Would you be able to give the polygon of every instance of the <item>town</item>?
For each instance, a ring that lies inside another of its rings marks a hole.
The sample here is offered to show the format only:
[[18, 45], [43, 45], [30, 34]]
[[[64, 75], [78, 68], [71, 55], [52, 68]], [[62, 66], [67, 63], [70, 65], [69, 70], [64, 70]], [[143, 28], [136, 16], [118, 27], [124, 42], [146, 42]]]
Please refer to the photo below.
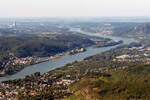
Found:
[[[63, 98], [72, 94], [74, 93], [69, 88], [72, 84], [77, 82], [81, 80], [82, 78], [91, 73], [104, 73], [116, 71], [125, 69], [132, 65], [140, 63], [145, 64], [150, 64], [147, 62], [150, 62], [149, 55], [150, 54], [149, 47], [144, 47], [140, 45], [130, 44], [132, 45], [119, 47], [113, 49], [109, 51], [104, 52], [103, 54], [99, 54], [94, 56], [90, 58], [87, 58], [80, 62], [73, 62], [72, 64], [68, 64], [65, 66], [61, 68], [56, 69], [52, 71], [45, 73], [42, 75], [38, 72], [30, 76], [26, 76], [26, 78], [25, 79], [21, 79], [11, 80], [0, 83], [1, 88], [0, 93], [1, 98], [17, 99], [25, 97], [27, 98], [33, 97], [34, 98], [39, 97], [43, 94], [40, 93], [50, 94], [46, 96], [51, 99], [58, 98]], [[106, 64], [111, 66], [107, 67], [99, 67], [91, 65], [91, 63], [94, 63], [95, 56], [97, 59], [98, 60], [95, 64], [95, 65], [99, 64], [103, 64], [99, 66], [103, 66]], [[113, 56], [113, 55], [117, 55], [116, 56], [109, 60], [110, 64], [109, 65], [106, 59], [103, 63], [103, 60], [99, 60], [104, 57]], [[86, 65], [90, 65], [92, 67], [85, 67]], [[84, 49], [80, 48], [79, 51]], [[123, 52], [117, 52], [121, 50]], [[113, 54], [111, 54], [112, 52], [113, 50]], [[96, 57], [101, 57], [99, 58]]]

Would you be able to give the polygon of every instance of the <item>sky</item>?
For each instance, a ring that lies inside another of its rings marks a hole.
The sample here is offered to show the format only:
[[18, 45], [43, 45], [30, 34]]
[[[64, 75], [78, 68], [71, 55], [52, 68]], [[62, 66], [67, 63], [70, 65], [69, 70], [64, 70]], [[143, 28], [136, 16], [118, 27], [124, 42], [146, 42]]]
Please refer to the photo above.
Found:
[[150, 16], [150, 0], [0, 0], [0, 17], [71, 17], [90, 16]]

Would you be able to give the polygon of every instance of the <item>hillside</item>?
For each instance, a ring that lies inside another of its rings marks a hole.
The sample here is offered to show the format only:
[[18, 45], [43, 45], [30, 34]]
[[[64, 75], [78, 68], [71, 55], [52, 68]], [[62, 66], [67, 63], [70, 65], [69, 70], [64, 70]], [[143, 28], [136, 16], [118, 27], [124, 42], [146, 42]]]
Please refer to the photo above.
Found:
[[69, 89], [73, 91], [73, 95], [61, 100], [149, 100], [150, 98], [150, 85], [149, 87], [150, 81], [150, 65], [140, 65], [138, 66], [133, 66], [124, 70], [121, 70], [115, 71], [105, 74], [96, 73], [90, 74], [85, 77], [80, 81], [74, 84], [73, 85], [73, 86]]

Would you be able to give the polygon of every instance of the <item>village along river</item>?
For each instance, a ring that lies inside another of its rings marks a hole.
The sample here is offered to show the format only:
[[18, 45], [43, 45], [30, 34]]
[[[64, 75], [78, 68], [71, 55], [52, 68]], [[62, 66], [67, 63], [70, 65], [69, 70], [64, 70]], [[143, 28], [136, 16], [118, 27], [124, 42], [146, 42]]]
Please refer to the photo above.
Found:
[[[87, 57], [98, 54], [99, 53], [103, 53], [101, 52], [107, 51], [118, 46], [120, 46], [118, 45], [114, 46], [107, 47], [95, 48], [91, 47], [93, 46], [86, 48], [86, 51], [81, 53], [73, 54], [75, 55], [62, 56], [60, 59], [47, 61], [42, 63], [37, 64], [26, 67], [24, 69], [17, 73], [13, 75], [5, 77], [0, 77], [0, 81], [11, 80], [19, 78], [23, 78], [27, 75], [30, 75], [36, 72], [40, 72], [42, 74], [49, 71], [63, 66], [69, 63], [71, 63], [75, 61], [80, 61]], [[112, 40], [117, 41], [121, 40], [124, 42], [121, 44], [120, 45], [127, 44], [130, 44], [128, 43], [134, 42], [134, 40], [125, 38], [110, 36], [106, 36], [94, 34], [92, 33], [84, 32], [79, 29], [72, 28], [69, 30], [83, 34], [89, 35], [92, 36], [102, 37], [107, 38], [114, 39]]]

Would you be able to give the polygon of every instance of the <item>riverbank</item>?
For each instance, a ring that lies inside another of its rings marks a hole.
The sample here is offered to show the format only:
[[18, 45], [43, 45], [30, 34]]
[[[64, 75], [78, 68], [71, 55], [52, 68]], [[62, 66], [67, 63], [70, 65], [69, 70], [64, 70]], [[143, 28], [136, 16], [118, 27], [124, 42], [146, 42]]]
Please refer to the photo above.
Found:
[[21, 66], [19, 68], [15, 69], [15, 68], [10, 71], [9, 69], [9, 71], [5, 70], [2, 70], [0, 73], [0, 77], [5, 77], [5, 76], [9, 77], [11, 75], [15, 74], [20, 71], [24, 69], [25, 67], [41, 63], [46, 62], [51, 60], [55, 60], [60, 59], [62, 56], [69, 55], [67, 56], [72, 55], [79, 53], [84, 52], [87, 50], [84, 48], [76, 48], [78, 49], [74, 49], [63, 53], [59, 53], [55, 55], [48, 57], [34, 57], [36, 56], [32, 57], [20, 58], [16, 58], [16, 57], [9, 59], [11, 60], [6, 63], [5, 64], [6, 68], [8, 66], [15, 66], [13, 67], [17, 66]]
[[[10, 91], [14, 91], [11, 93], [22, 93], [20, 94], [28, 93], [24, 95], [19, 95], [15, 94], [13, 95], [18, 96], [21, 98], [26, 97], [41, 97], [42, 93], [46, 94], [48, 98], [56, 98], [54, 99], [60, 98], [58, 99], [68, 96], [72, 95], [75, 92], [70, 91], [69, 88], [69, 87], [78, 82], [88, 75], [95, 75], [99, 74], [107, 76], [106, 75], [105, 73], [113, 71], [120, 70], [124, 69], [128, 67], [128, 64], [127, 63], [122, 63], [120, 66], [120, 63], [116, 64], [116, 62], [114, 62], [113, 66], [110, 61], [111, 60], [112, 62], [113, 58], [119, 57], [116, 55], [120, 55], [120, 49], [122, 50], [121, 54], [127, 52], [131, 53], [131, 54], [135, 53], [135, 55], [137, 51], [133, 50], [131, 50], [131, 47], [139, 50], [143, 49], [141, 48], [140, 48], [132, 46], [127, 49], [127, 46], [119, 46], [119, 47], [112, 49], [109, 48], [110, 51], [103, 52], [103, 53], [92, 56], [83, 60], [79, 62], [74, 62], [66, 65], [60, 68], [54, 69], [56, 70], [49, 71], [41, 75], [39, 72], [26, 77], [23, 79], [10, 80], [5, 82], [2, 82], [1, 86], [5, 88], [6, 88], [7, 85], [9, 88], [8, 92]], [[52, 90], [52, 93], [49, 92], [49, 90]], [[16, 86], [16, 83], [20, 83], [18, 84]], [[127, 65], [122, 65], [123, 64], [127, 64]], [[134, 59], [135, 58], [131, 59], [134, 60]], [[15, 88], [18, 87], [18, 89]]]
[[[84, 48], [78, 48], [65, 52], [56, 54], [56, 55], [48, 57], [35, 57], [19, 58], [11, 58], [11, 61], [9, 61], [5, 64], [9, 66], [13, 66], [15, 67], [10, 69], [12, 70], [2, 70], [0, 73], [0, 77], [3, 77], [12, 75], [17, 73], [22, 70], [28, 66], [34, 65], [49, 61], [53, 60], [57, 60], [61, 58], [63, 56], [69, 56], [84, 52], [87, 50]], [[119, 45], [120, 44], [124, 42], [122, 40], [118, 41], [117, 42], [110, 39], [105, 40], [104, 42], [98, 39], [93, 39], [93, 41], [94, 41], [96, 45], [92, 46], [95, 48], [106, 47]], [[15, 65], [16, 67], [16, 65], [21, 66], [16, 69]]]
[[[92, 41], [93, 44], [87, 45], [82, 45], [82, 47], [80, 48], [76, 48], [65, 52], [59, 53], [49, 57], [50, 56], [46, 57], [38, 57], [34, 56], [23, 58], [19, 58], [14, 55], [15, 54], [10, 53], [12, 56], [7, 62], [3, 63], [3, 69], [1, 69], [0, 76], [12, 75], [17, 73], [18, 72], [22, 70], [28, 66], [34, 65], [49, 61], [53, 60], [57, 60], [64, 56], [69, 56], [79, 53], [85, 52], [87, 50], [85, 49], [87, 46], [102, 47], [106, 47], [118, 45], [124, 42], [120, 40], [121, 41], [115, 41], [111, 39], [100, 36], [86, 36], [89, 37], [89, 40]], [[76, 44], [75, 48], [77, 46]], [[80, 34], [82, 34], [81, 32]], [[89, 35], [88, 33], [87, 35]]]
[[[86, 51], [84, 52], [79, 53], [72, 55], [65, 55], [56, 60], [49, 60], [45, 62], [40, 63], [26, 67], [19, 72], [8, 77], [0, 77], [0, 81], [11, 80], [21, 78], [25, 78], [25, 76], [33, 74], [36, 72], [40, 72], [42, 74], [49, 71], [54, 69], [59, 68], [69, 63], [71, 63], [75, 61], [81, 61], [86, 58], [90, 56], [95, 55], [102, 52], [109, 50], [116, 47], [120, 45], [127, 44], [131, 44], [129, 43], [134, 42], [133, 40], [125, 38], [115, 37], [110, 37], [112, 36], [108, 37], [113, 40], [118, 41], [123, 40], [123, 43], [118, 45], [108, 47], [94, 48], [93, 47], [93, 46], [86, 48]], [[109, 38], [105, 36], [101, 36], [93, 34], [92, 34], [77, 30], [78, 33], [85, 34], [91, 36], [98, 37], [107, 38]]]

